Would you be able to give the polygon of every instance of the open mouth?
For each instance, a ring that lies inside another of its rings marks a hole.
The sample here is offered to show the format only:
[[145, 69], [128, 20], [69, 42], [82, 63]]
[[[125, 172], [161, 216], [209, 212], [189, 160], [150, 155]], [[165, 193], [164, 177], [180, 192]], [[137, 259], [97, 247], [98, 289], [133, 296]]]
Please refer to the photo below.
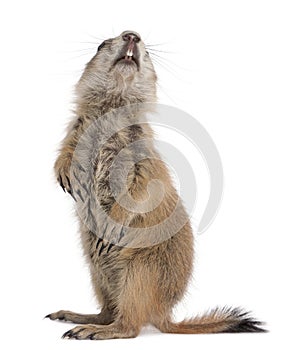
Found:
[[138, 68], [138, 61], [135, 57], [131, 56], [126, 56], [128, 55], [124, 56], [120, 58], [116, 61], [116, 65], [118, 62], [122, 62], [126, 64], [135, 64]]
[[137, 46], [132, 46], [132, 48], [129, 44], [128, 46], [123, 52], [115, 62], [115, 65], [120, 62], [120, 63], [128, 65], [135, 65], [139, 70], [139, 64], [138, 51], [136, 47]]

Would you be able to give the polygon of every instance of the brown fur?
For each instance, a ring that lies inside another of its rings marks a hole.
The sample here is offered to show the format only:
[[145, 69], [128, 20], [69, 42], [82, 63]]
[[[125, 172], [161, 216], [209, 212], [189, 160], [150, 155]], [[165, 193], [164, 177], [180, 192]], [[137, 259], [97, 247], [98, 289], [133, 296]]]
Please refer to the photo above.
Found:
[[[173, 333], [206, 333], [252, 331], [262, 331], [259, 322], [253, 320], [237, 309], [217, 309], [207, 315], [178, 323], [174, 323], [171, 316], [173, 307], [182, 299], [192, 272], [193, 256], [193, 235], [188, 217], [179, 199], [165, 164], [161, 160], [153, 144], [153, 132], [147, 124], [139, 122], [139, 117], [149, 110], [150, 106], [135, 107], [134, 103], [154, 103], [156, 99], [156, 75], [151, 61], [142, 41], [136, 43], [135, 53], [138, 58], [138, 65], [115, 61], [127, 50], [127, 42], [122, 39], [126, 32], [118, 37], [106, 41], [104, 46], [88, 64], [77, 86], [76, 116], [68, 131], [55, 166], [56, 176], [62, 187], [75, 198], [79, 218], [84, 252], [90, 267], [91, 278], [97, 299], [103, 310], [97, 315], [83, 315], [65, 311], [60, 311], [47, 316], [53, 320], [58, 319], [84, 325], [71, 330], [63, 336], [70, 338], [90, 339], [128, 338], [137, 336], [144, 325], [150, 323], [164, 332]], [[105, 142], [96, 155], [91, 177], [79, 160], [75, 150], [82, 136], [93, 122], [97, 120], [97, 137], [84, 136], [83, 146], [90, 152], [97, 151], [95, 140], [103, 138], [110, 126], [103, 115], [123, 106], [127, 107], [123, 113], [119, 113], [115, 120], [120, 130]], [[114, 197], [110, 188], [110, 169], [117, 154], [123, 150], [125, 159], [124, 166], [115, 170], [120, 173], [125, 171], [124, 167], [131, 166], [126, 179], [125, 190], [119, 189], [118, 200], [130, 200], [132, 204], [127, 210]], [[169, 224], [165, 230], [144, 230], [163, 222], [176, 208], [177, 202], [176, 222], [185, 220], [176, 234], [171, 234]], [[143, 142], [142, 146], [148, 156], [134, 164], [136, 152], [128, 148], [132, 143], [139, 140]], [[163, 186], [164, 194], [161, 202], [156, 208], [148, 209], [149, 205], [155, 204], [159, 189], [153, 186], [147, 189], [152, 180], [159, 180]], [[102, 209], [98, 210], [93, 204], [92, 197], [99, 201]], [[148, 203], [140, 213], [137, 209], [138, 203]], [[132, 119], [135, 125], [124, 124]], [[103, 214], [109, 215], [107, 220]]]

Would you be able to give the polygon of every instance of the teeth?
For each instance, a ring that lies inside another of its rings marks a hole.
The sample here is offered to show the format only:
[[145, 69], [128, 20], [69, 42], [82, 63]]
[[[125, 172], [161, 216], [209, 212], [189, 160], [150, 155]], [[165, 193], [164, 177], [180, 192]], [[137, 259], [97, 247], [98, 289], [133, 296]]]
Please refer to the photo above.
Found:
[[126, 54], [128, 57], [132, 57], [133, 55], [133, 51], [129, 49]]

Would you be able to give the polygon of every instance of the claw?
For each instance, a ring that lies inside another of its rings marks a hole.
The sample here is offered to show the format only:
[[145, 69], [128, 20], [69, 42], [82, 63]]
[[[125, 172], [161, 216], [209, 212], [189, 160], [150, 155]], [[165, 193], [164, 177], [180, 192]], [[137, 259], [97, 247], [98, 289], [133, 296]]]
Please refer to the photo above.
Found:
[[72, 190], [72, 189], [69, 178], [66, 174], [65, 176], [67, 180], [68, 187], [67, 192], [71, 195], [73, 199], [77, 202], [77, 201]]
[[59, 175], [58, 181], [64, 192], [66, 192], [65, 189], [64, 185], [63, 184], [61, 175]]
[[65, 176], [66, 178], [68, 183], [68, 187], [71, 188], [71, 186], [69, 178], [66, 174]]
[[73, 199], [77, 202], [77, 201], [72, 191], [72, 188], [71, 188], [68, 190], [66, 191], [71, 195]]
[[101, 238], [99, 238], [96, 245], [96, 251], [98, 249], [99, 243], [103, 241], [103, 239]]
[[106, 244], [105, 245], [103, 241], [98, 254], [100, 256], [105, 247], [109, 244], [108, 243]]
[[107, 249], [106, 253], [108, 254], [110, 250], [111, 250], [114, 245], [113, 243], [110, 243]]
[[70, 339], [73, 335], [73, 334], [72, 330], [70, 330], [68, 331], [62, 335], [62, 339], [67, 339], [65, 338]]

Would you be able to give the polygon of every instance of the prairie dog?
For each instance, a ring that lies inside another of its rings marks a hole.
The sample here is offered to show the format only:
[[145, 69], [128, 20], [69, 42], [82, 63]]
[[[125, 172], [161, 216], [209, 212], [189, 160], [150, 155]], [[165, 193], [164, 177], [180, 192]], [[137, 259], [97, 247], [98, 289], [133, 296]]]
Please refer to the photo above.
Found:
[[[263, 332], [262, 324], [238, 308], [217, 308], [207, 314], [177, 323], [172, 320], [172, 309], [183, 297], [192, 272], [193, 256], [193, 235], [188, 216], [174, 187], [167, 168], [154, 147], [152, 130], [145, 121], [145, 113], [149, 112], [156, 100], [156, 74], [151, 60], [139, 33], [126, 31], [117, 37], [106, 40], [100, 45], [96, 54], [87, 65], [76, 87], [76, 104], [75, 117], [62, 144], [55, 166], [56, 177], [62, 188], [74, 198], [80, 224], [81, 238], [85, 255], [89, 265], [94, 291], [101, 309], [101, 313], [86, 315], [63, 310], [47, 315], [50, 319], [72, 322], [80, 325], [65, 333], [63, 337], [78, 339], [104, 339], [136, 337], [144, 325], [151, 324], [165, 333]], [[175, 223], [159, 227], [174, 212]], [[182, 223], [177, 232], [171, 233], [177, 223]], [[113, 168], [116, 160], [121, 153], [121, 161]], [[161, 199], [159, 203], [159, 184], [161, 182]], [[139, 152], [145, 156], [138, 160]], [[108, 135], [109, 129], [117, 131]], [[112, 181], [111, 172], [117, 176]], [[118, 184], [124, 178], [124, 185]], [[81, 153], [87, 158], [82, 160]], [[94, 125], [93, 131], [87, 131]], [[139, 146], [131, 147], [135, 143]]]

